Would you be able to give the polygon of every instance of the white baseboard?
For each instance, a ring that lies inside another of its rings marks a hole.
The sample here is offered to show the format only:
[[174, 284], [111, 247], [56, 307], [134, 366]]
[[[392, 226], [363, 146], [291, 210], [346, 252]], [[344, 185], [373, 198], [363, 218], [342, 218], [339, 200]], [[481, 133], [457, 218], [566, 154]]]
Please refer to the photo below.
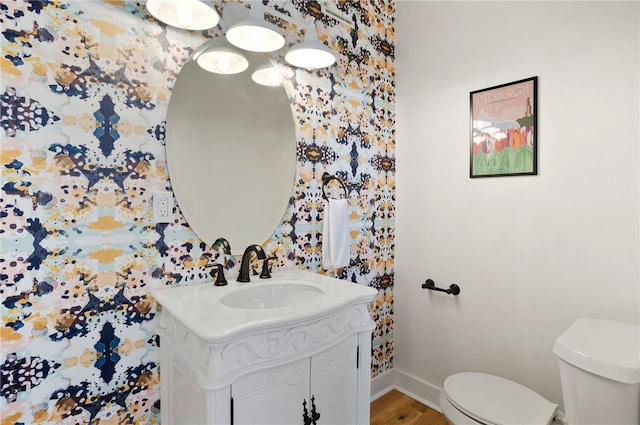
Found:
[[371, 401], [375, 400], [392, 390], [395, 389], [410, 397], [435, 410], [441, 412], [438, 401], [439, 396], [441, 389], [420, 379], [405, 373], [397, 369], [391, 369], [372, 379], [371, 384]]
[[371, 379], [371, 400], [372, 402], [377, 399], [394, 389], [394, 377], [395, 373], [393, 369], [391, 369]]
[[396, 386], [398, 390], [436, 411], [441, 412], [439, 404], [439, 399], [441, 388], [434, 385], [421, 379], [396, 369]]

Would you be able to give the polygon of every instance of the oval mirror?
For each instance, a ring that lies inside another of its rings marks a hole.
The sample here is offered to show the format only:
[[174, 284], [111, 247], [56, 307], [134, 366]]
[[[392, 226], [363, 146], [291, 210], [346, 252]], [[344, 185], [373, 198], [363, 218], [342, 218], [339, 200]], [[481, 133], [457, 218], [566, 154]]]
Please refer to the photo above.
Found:
[[210, 246], [219, 238], [224, 238], [230, 243], [232, 254], [241, 254], [246, 246], [255, 243], [261, 244], [269, 238], [282, 219], [293, 186], [296, 158], [294, 121], [285, 87], [269, 87], [257, 84], [251, 78], [253, 70], [269, 62], [264, 54], [241, 51], [249, 61], [249, 67], [242, 73], [231, 75], [216, 74], [203, 70], [193, 59], [186, 63], [177, 78], [169, 104], [166, 122], [166, 149], [170, 179], [177, 202], [188, 223], [199, 238]]

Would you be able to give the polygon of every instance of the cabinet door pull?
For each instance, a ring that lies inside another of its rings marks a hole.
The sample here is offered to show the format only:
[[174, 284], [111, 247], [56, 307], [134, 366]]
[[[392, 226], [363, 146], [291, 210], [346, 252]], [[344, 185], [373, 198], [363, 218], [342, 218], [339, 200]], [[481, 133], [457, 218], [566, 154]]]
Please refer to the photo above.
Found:
[[310, 425], [312, 424], [312, 420], [311, 419], [309, 416], [309, 412], [308, 412], [306, 399], [304, 399], [302, 405], [303, 403], [303, 417], [304, 425]]
[[317, 425], [316, 421], [320, 418], [320, 413], [316, 411], [315, 399], [314, 395], [312, 395], [311, 400], [311, 413], [312, 425]]
[[303, 415], [304, 425], [317, 425], [317, 421], [320, 417], [320, 413], [316, 411], [315, 398], [312, 394], [311, 401], [311, 415], [307, 408], [307, 402], [305, 398], [303, 401]]

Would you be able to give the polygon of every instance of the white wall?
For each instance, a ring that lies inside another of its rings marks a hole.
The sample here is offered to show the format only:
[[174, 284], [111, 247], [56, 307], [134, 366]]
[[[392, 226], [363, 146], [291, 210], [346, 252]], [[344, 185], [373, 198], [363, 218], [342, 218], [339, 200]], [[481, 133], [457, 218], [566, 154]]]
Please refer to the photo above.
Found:
[[[526, 385], [553, 401], [561, 404], [561, 386], [552, 348], [553, 342], [576, 318], [585, 316], [640, 322], [639, 207], [639, 95], [640, 17], [639, 2], [398, 2], [396, 7], [397, 145], [397, 193], [395, 295], [395, 371], [414, 392], [432, 388], [421, 396], [431, 402], [447, 375], [469, 370], [498, 374]], [[469, 91], [538, 75], [539, 175], [473, 179], [468, 178]], [[463, 289], [459, 298], [419, 288], [426, 278], [433, 278], [440, 287], [456, 283]]]

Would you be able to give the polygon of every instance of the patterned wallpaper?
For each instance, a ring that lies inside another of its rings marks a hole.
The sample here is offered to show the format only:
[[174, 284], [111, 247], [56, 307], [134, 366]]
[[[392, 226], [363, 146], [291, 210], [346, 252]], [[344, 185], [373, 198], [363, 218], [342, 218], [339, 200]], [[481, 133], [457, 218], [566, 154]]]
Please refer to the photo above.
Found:
[[[220, 29], [192, 32], [168, 28], [149, 16], [142, 1], [7, 0], [0, 3], [2, 54], [0, 59], [1, 147], [0, 235], [1, 239], [0, 275], [2, 300], [0, 424], [151, 424], [159, 422], [159, 387], [158, 341], [153, 331], [156, 308], [150, 290], [210, 279], [205, 264], [223, 260], [232, 277], [237, 264], [233, 257], [223, 257], [203, 244], [190, 229], [176, 204], [171, 224], [157, 224], [152, 221], [151, 193], [158, 190], [171, 191], [164, 146], [164, 122], [174, 81], [182, 65], [206, 37], [219, 35]], [[328, 274], [321, 267], [321, 239], [323, 211], [321, 176], [325, 170], [341, 178], [348, 188], [351, 207], [351, 258], [349, 266], [329, 274], [379, 289], [371, 310], [377, 324], [373, 339], [372, 377], [392, 367], [395, 167], [394, 136], [394, 0], [340, 1], [334, 4], [354, 22], [351, 27], [319, 13], [314, 0], [296, 0], [277, 4], [280, 10], [298, 19], [315, 18], [323, 22], [319, 34], [339, 56], [337, 65], [320, 71], [295, 70], [292, 78], [297, 144], [296, 186], [284, 218], [265, 248], [278, 270], [301, 268]], [[287, 44], [295, 43], [300, 35], [287, 31]]]

